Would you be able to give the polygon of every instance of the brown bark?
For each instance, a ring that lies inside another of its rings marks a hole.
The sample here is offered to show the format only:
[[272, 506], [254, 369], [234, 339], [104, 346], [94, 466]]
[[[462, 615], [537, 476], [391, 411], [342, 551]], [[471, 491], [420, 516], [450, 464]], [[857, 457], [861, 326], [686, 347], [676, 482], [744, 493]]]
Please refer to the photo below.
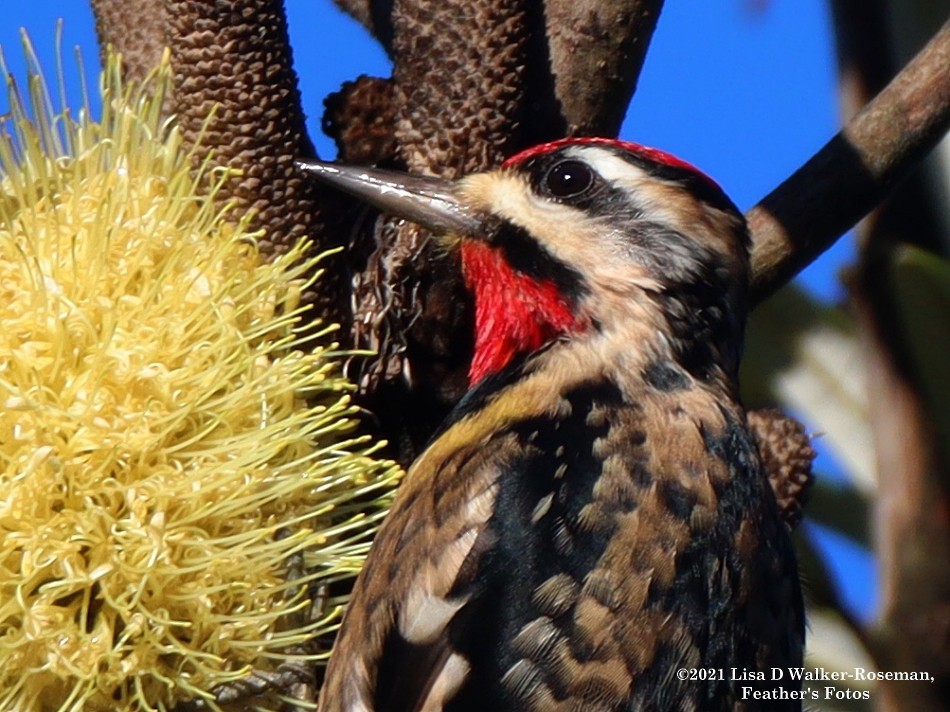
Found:
[[[912, 375], [895, 351], [895, 323], [881, 325], [881, 300], [886, 287], [876, 281], [883, 276], [880, 271], [865, 268], [863, 282], [854, 291], [854, 301], [868, 357], [868, 389], [878, 468], [881, 474], [875, 510], [876, 546], [881, 574], [881, 608], [876, 628], [870, 636], [872, 654], [882, 672], [925, 671], [935, 676], [935, 683], [912, 681], [881, 681], [875, 707], [883, 712], [909, 712], [913, 710], [947, 710], [950, 703], [950, 498], [946, 464], [941, 462], [934, 434]], [[878, 294], [871, 298], [869, 290]]]
[[809, 161], [747, 213], [753, 237], [752, 263], [753, 267], [752, 299], [759, 302], [787, 282], [831, 245], [842, 234], [876, 206], [945, 134], [950, 124], [950, 24], [949, 20], [920, 53], [835, 137]]
[[376, 38], [388, 53], [392, 53], [393, 28], [392, 23], [392, 12], [394, 0], [333, 0], [338, 7], [349, 14], [369, 30], [372, 35]]
[[618, 133], [636, 84], [663, 4], [662, 0], [545, 0], [545, 16], [550, 58], [550, 69], [555, 81], [555, 95], [566, 124], [566, 135], [614, 136]]
[[[919, 170], [862, 224], [858, 232], [861, 255], [852, 283], [852, 303], [868, 359], [867, 385], [879, 476], [878, 496], [875, 501], [875, 549], [879, 557], [881, 603], [877, 623], [865, 636], [877, 664], [882, 671], [926, 671], [934, 676], [935, 683], [882, 681], [875, 697], [875, 708], [884, 712], [950, 709], [950, 473], [931, 423], [926, 395], [921, 388], [894, 291], [893, 266], [898, 243], [908, 242], [939, 250], [943, 232], [932, 206], [933, 196]], [[890, 14], [884, 0], [857, 1], [839, 0], [833, 4], [845, 116], [852, 115], [865, 99], [884, 86], [900, 64]]]
[[373, 33], [375, 37], [376, 34], [373, 21], [373, 13], [371, 0], [334, 0], [335, 4], [350, 15]]

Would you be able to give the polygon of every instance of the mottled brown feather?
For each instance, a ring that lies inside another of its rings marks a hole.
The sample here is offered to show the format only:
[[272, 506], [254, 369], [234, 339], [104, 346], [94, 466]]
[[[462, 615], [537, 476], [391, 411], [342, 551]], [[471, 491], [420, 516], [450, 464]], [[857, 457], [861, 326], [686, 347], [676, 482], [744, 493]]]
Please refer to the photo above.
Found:
[[[510, 668], [503, 684], [524, 711], [548, 712], [581, 704], [584, 709], [615, 710], [636, 696], [636, 681], [658, 664], [659, 657], [671, 655], [685, 665], [700, 665], [708, 643], [694, 637], [697, 623], [680, 617], [674, 596], [683, 556], [693, 542], [706, 538], [717, 517], [706, 514], [686, 517], [671, 509], [663, 483], [675, 483], [695, 510], [717, 512], [719, 491], [736, 476], [727, 462], [711, 453], [704, 439], [724, 433], [730, 420], [741, 424], [743, 412], [717, 389], [695, 383], [681, 400], [663, 394], [647, 397], [649, 391], [635, 375], [619, 385], [631, 403], [607, 408], [608, 433], [596, 444], [606, 463], [576, 526], [563, 529], [568, 539], [582, 534], [583, 530], [613, 532], [600, 560], [582, 581], [565, 572], [539, 582], [524, 603], [536, 612], [507, 644], [523, 661]], [[398, 627], [399, 610], [427, 560], [420, 552], [429, 551], [430, 560], [471, 527], [489, 537], [487, 546], [472, 550], [462, 568], [431, 579], [431, 590], [444, 596], [462, 590], [478, 577], [493, 544], [487, 511], [469, 506], [473, 499], [511, 485], [509, 465], [535, 446], [530, 436], [520, 440], [513, 434], [518, 424], [536, 417], [565, 418], [571, 411], [561, 395], [584, 385], [564, 366], [590, 347], [565, 345], [538, 358], [536, 371], [494, 396], [476, 417], [463, 417], [448, 428], [412, 468], [357, 585], [331, 665], [321, 707], [324, 712], [350, 710], [346, 688], [353, 677], [336, 668], [352, 666], [357, 659], [369, 671], [378, 666], [384, 639]], [[759, 642], [737, 638], [736, 660], [765, 667], [793, 663], [801, 656], [802, 632], [771, 620], [775, 610], [795, 609], [795, 588], [774, 585], [790, 572], [775, 568], [776, 553], [765, 542], [787, 536], [767, 481], [756, 458], [742, 477], [750, 478], [749, 513], [735, 513], [737, 529], [718, 541], [711, 557], [720, 562], [707, 572], [709, 591], [718, 591], [737, 608], [721, 622], [741, 632], [754, 623]], [[431, 682], [412, 659], [398, 666], [423, 697]], [[706, 709], [687, 685], [679, 685], [684, 700], [678, 709]], [[637, 482], [630, 469], [640, 461], [650, 476]], [[368, 710], [372, 708], [372, 674], [364, 690]], [[477, 621], [465, 628], [471, 636], [480, 634]], [[389, 568], [388, 575], [373, 574], [383, 561]], [[626, 453], [623, 462], [610, 456], [614, 451]], [[630, 440], [642, 443], [630, 452]]]

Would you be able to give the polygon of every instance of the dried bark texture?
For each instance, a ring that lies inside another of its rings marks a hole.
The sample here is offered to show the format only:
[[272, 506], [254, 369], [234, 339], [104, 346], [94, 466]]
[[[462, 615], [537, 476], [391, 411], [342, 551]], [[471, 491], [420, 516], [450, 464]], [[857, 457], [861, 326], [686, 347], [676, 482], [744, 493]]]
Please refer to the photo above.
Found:
[[867, 105], [844, 129], [800, 169], [747, 213], [753, 239], [752, 262], [753, 271], [752, 298], [757, 303], [786, 283], [883, 199], [889, 192], [945, 134], [950, 126], [950, 25], [948, 21], [927, 45], [872, 102]]
[[99, 45], [103, 54], [109, 45], [123, 57], [123, 77], [133, 81], [141, 81], [158, 66], [166, 43], [165, 29], [164, 0], [140, 0], [134, 3], [127, 0], [90, 0], [95, 17]]
[[[221, 199], [234, 199], [242, 210], [256, 211], [255, 225], [267, 229], [260, 242], [264, 254], [283, 252], [303, 238], [313, 238], [317, 252], [336, 246], [331, 229], [318, 219], [318, 198], [315, 186], [295, 169], [294, 159], [313, 154], [313, 147], [306, 133], [281, 0], [165, 0], [173, 62], [176, 110], [183, 135], [188, 143], [200, 142], [202, 147], [212, 152], [213, 163], [241, 170], [230, 178]], [[348, 304], [345, 275], [340, 258], [324, 260], [325, 276], [317, 282], [315, 293], [306, 295], [328, 322], [345, 322]]]
[[552, 72], [555, 79], [555, 93], [565, 120], [567, 135], [596, 135], [615, 136], [619, 130], [630, 100], [635, 90], [640, 71], [663, 4], [662, 0], [614, 0], [608, 3], [597, 0], [545, 0], [546, 24]]

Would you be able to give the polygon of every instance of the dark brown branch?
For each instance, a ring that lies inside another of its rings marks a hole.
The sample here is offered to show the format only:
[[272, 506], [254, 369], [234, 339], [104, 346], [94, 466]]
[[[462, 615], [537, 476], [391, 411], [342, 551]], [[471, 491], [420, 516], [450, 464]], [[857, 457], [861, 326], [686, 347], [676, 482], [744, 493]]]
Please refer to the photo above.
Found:
[[[875, 500], [875, 548], [879, 558], [881, 605], [876, 625], [865, 634], [868, 647], [881, 670], [927, 669], [936, 682], [922, 685], [897, 681], [881, 681], [874, 708], [886, 712], [948, 709], [950, 684], [950, 610], [946, 604], [950, 590], [950, 524], [945, 515], [950, 509], [950, 471], [934, 428], [933, 395], [925, 390], [926, 380], [920, 377], [918, 356], [910, 346], [909, 321], [918, 322], [927, 309], [909, 318], [905, 287], [895, 287], [895, 261], [899, 259], [900, 243], [918, 244], [934, 252], [942, 249], [945, 230], [940, 217], [939, 196], [924, 171], [917, 170], [858, 229], [859, 262], [850, 279], [852, 311], [858, 316], [858, 330], [863, 339], [869, 367], [867, 382], [876, 456], [880, 473], [878, 494]], [[894, 13], [920, 11], [875, 0], [858, 3], [839, 0], [833, 4], [844, 110], [849, 116], [892, 77], [901, 61]], [[932, 311], [931, 319], [940, 320], [939, 311]], [[903, 23], [904, 34], [914, 23]]]
[[878, 204], [888, 193], [944, 135], [950, 125], [950, 24], [949, 20], [927, 45], [870, 104], [865, 107], [840, 133], [800, 169], [747, 213], [753, 237], [752, 265], [753, 269], [752, 299], [757, 303], [784, 284], [832, 244], [842, 234]]
[[137, 3], [126, 0], [90, 0], [96, 22], [96, 30], [100, 48], [104, 52], [109, 45], [122, 56], [124, 78], [141, 82], [159, 63], [166, 43], [165, 32], [164, 0], [141, 0]]
[[898, 63], [893, 50], [892, 32], [888, 32], [889, 0], [866, 0], [859, 2], [848, 0], [832, 0], [830, 4], [833, 18], [835, 47], [839, 79], [839, 98], [844, 120], [849, 121], [866, 104], [887, 85], [904, 63]]
[[365, 27], [375, 34], [372, 17], [372, 4], [371, 0], [334, 0], [334, 3], [342, 10], [358, 21]]
[[[267, 230], [260, 243], [264, 254], [282, 253], [304, 238], [314, 238], [317, 252], [336, 246], [326, 225], [326, 210], [320, 218], [317, 189], [295, 169], [295, 158], [313, 154], [305, 125], [281, 0], [167, 0], [165, 5], [174, 74], [175, 109], [186, 144], [201, 142], [202, 149], [212, 152], [214, 163], [241, 170], [228, 181], [222, 199], [235, 199], [242, 210], [256, 212], [254, 225]], [[327, 272], [308, 296], [326, 321], [345, 322], [348, 300], [343, 270], [329, 260], [323, 262]]]
[[946, 462], [942, 464], [932, 423], [905, 362], [895, 351], [893, 322], [881, 323], [881, 301], [888, 301], [886, 285], [873, 278], [881, 273], [864, 270], [862, 283], [853, 286], [852, 294], [868, 360], [869, 405], [876, 453], [880, 473], [876, 523], [876, 550], [880, 560], [882, 587], [880, 620], [871, 635], [870, 649], [882, 671], [926, 670], [936, 678], [934, 683], [888, 681], [881, 684], [876, 709], [889, 712], [917, 710], [946, 710], [950, 692], [950, 550], [950, 494], [948, 490]]
[[545, 0], [546, 27], [552, 72], [555, 80], [555, 92], [569, 135], [596, 135], [615, 136], [619, 130], [636, 85], [663, 4], [661, 0]]

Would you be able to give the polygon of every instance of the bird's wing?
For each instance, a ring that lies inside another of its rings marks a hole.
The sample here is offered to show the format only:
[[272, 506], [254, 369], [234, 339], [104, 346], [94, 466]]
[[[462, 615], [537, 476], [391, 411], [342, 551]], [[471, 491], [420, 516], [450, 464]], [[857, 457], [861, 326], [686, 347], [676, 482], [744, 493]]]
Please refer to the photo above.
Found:
[[438, 711], [468, 676], [469, 663], [454, 647], [453, 638], [460, 629], [474, 624], [465, 618], [474, 594], [471, 586], [484, 555], [494, 543], [496, 537], [487, 524], [493, 512], [501, 471], [491, 456], [501, 444], [478, 443], [486, 447], [458, 447], [444, 453], [436, 446], [409, 473], [377, 538], [358, 581], [328, 669], [320, 706], [322, 712]]
[[[800, 658], [800, 621], [790, 629], [784, 617], [760, 640], [762, 616], [802, 605], [782, 590], [795, 590], [794, 564], [787, 570], [773, 567], [794, 560], [772, 547], [791, 545], [741, 419], [706, 402], [702, 420], [687, 416], [676, 400], [627, 407], [614, 388], [584, 383], [573, 389], [561, 388], [557, 399], [499, 397], [486, 403], [480, 417], [456, 421], [413, 467], [377, 539], [357, 586], [327, 676], [320, 712], [425, 712], [490, 709], [496, 712], [554, 710], [563, 704], [610, 710], [661, 696], [672, 701], [661, 709], [727, 709], [731, 684], [681, 683], [668, 677], [679, 667], [767, 662], [779, 666]], [[559, 403], [555, 412], [532, 412], [531, 403]]]

